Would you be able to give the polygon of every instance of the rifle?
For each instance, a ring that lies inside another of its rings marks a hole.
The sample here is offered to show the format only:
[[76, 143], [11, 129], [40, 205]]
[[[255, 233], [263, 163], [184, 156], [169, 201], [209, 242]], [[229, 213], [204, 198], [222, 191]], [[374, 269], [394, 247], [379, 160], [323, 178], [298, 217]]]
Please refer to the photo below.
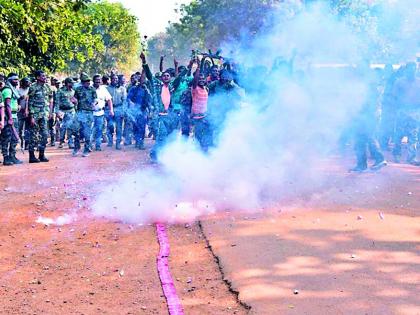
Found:
[[234, 61], [233, 58], [220, 56], [222, 52], [219, 48], [214, 54], [210, 48], [208, 51], [209, 52], [200, 52], [196, 50], [193, 50], [192, 53], [193, 56], [198, 56], [198, 55], [202, 56], [202, 58], [206, 59], [210, 59], [213, 65], [215, 65], [214, 59], [215, 60], [224, 60], [223, 67], [228, 68], [229, 68]]
[[18, 143], [19, 143], [20, 149], [20, 150], [24, 155], [24, 148], [22, 147], [21, 140], [17, 131], [14, 126], [14, 124], [11, 125], [13, 135]]
[[221, 59], [225, 59], [219, 54], [221, 54], [221, 50], [217, 50], [214, 54], [210, 48], [207, 53], [201, 52], [196, 51], [196, 54], [199, 55], [203, 56], [203, 58], [208, 58], [220, 60]]

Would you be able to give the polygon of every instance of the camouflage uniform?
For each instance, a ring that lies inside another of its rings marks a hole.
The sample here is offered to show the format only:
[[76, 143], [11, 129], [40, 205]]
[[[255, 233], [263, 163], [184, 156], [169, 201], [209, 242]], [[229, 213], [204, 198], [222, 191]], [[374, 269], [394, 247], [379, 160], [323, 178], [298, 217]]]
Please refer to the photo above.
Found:
[[29, 137], [28, 123], [25, 111], [26, 111], [26, 102], [27, 102], [26, 98], [28, 94], [29, 88], [29, 87], [25, 89], [20, 88], [19, 93], [21, 97], [20, 103], [21, 109], [18, 113], [18, 124], [19, 122], [18, 128], [19, 136], [21, 140], [21, 147], [25, 147], [25, 151], [26, 150], [28, 149]]
[[76, 116], [75, 105], [71, 101], [75, 94], [75, 91], [72, 89], [69, 90], [65, 87], [61, 87], [58, 91], [56, 95], [56, 112], [61, 119], [60, 134], [60, 144], [64, 144], [66, 132], [67, 132], [69, 140], [69, 146], [72, 142], [72, 137], [77, 135], [78, 129]]
[[37, 146], [40, 151], [44, 151], [48, 141], [48, 120], [50, 108], [49, 107], [50, 102], [53, 96], [52, 91], [49, 85], [45, 84], [41, 84], [37, 82], [32, 85], [29, 89], [28, 94], [28, 108], [30, 117], [34, 119], [35, 121], [34, 125], [29, 127], [29, 131], [30, 135], [29, 140], [29, 151], [34, 151]]
[[[163, 148], [166, 143], [167, 139], [172, 133], [177, 125], [178, 125], [179, 119], [178, 113], [174, 112], [172, 102], [173, 100], [171, 96], [171, 102], [167, 111], [165, 108], [161, 96], [164, 83], [160, 80], [153, 76], [148, 65], [143, 63], [143, 69], [145, 70], [146, 76], [149, 81], [152, 96], [153, 108], [152, 110], [157, 117], [156, 122], [156, 129], [155, 131], [156, 141], [150, 153], [150, 158], [156, 162], [159, 151]], [[175, 89], [174, 81], [169, 83], [168, 89], [172, 97]]]
[[[57, 120], [53, 116], [48, 119], [48, 127], [50, 139], [51, 142], [50, 143], [51, 146], [55, 146], [56, 136], [56, 130]], [[56, 97], [57, 89], [55, 86], [51, 86], [51, 88], [53, 95], [53, 111], [55, 114], [56, 101]]]
[[418, 144], [419, 140], [420, 118], [420, 79], [416, 77], [411, 79], [403, 78], [396, 82], [395, 91], [394, 90], [395, 101], [398, 107], [397, 114], [395, 138], [395, 145], [393, 151], [393, 155], [398, 163], [402, 152], [401, 143], [403, 137], [408, 136], [407, 153], [407, 162], [416, 165], [420, 165], [420, 163], [417, 159]]
[[[115, 129], [116, 137], [116, 148], [119, 148], [122, 139], [123, 129], [123, 122], [126, 111], [127, 92], [124, 86], [116, 86], [108, 85], [107, 88], [109, 93], [111, 94], [113, 106], [114, 116], [110, 116], [110, 110], [107, 106], [105, 109], [105, 115], [107, 123], [107, 132], [108, 146], [112, 146], [113, 142], [113, 134]], [[126, 119], [126, 124], [132, 124], [133, 119], [130, 115], [130, 119]]]
[[193, 80], [193, 76], [189, 75], [188, 76], [188, 70], [179, 74], [180, 80], [179, 84], [176, 88], [174, 92], [173, 97], [174, 110], [179, 112], [179, 120], [180, 122], [182, 135], [189, 138], [190, 132], [190, 128], [191, 124], [190, 117], [191, 106], [185, 106], [182, 101], [183, 101], [183, 96], [189, 88]]
[[82, 86], [78, 86], [75, 91], [75, 97], [78, 101], [77, 120], [79, 131], [75, 136], [75, 144], [74, 151], [77, 152], [81, 148], [80, 141], [80, 135], [81, 133], [85, 140], [85, 144], [84, 153], [91, 151], [90, 144], [91, 144], [91, 140], [93, 121], [94, 120], [93, 115], [94, 108], [97, 101], [97, 94], [95, 88], [91, 86], [87, 87]]
[[380, 118], [379, 116], [381, 105], [379, 101], [380, 97], [380, 92], [376, 81], [372, 81], [369, 85], [367, 98], [360, 111], [354, 121], [354, 133], [355, 141], [354, 146], [357, 162], [357, 166], [350, 171], [363, 171], [367, 169], [368, 165], [368, 161], [367, 150], [369, 149], [371, 156], [375, 161], [375, 163], [372, 167], [373, 171], [387, 164], [386, 163], [384, 156], [380, 150], [379, 143], [376, 137], [376, 132]]
[[133, 120], [134, 122], [133, 127], [133, 131], [136, 144], [136, 148], [144, 149], [144, 140], [149, 109], [151, 99], [151, 95], [149, 91], [145, 85], [136, 85], [131, 88], [128, 94], [129, 109], [133, 114]]
[[214, 81], [207, 85], [209, 90], [208, 109], [208, 114], [207, 118], [210, 125], [212, 136], [212, 143], [217, 144], [222, 130], [223, 130], [226, 119], [229, 114], [240, 106], [240, 102], [243, 96], [244, 90], [232, 81], [223, 82], [221, 81]]

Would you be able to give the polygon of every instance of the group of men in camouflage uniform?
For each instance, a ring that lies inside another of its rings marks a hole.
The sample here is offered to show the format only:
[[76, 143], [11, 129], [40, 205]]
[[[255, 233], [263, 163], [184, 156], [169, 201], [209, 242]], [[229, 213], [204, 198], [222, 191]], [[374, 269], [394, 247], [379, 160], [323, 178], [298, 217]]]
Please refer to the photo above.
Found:
[[[101, 145], [103, 141], [111, 148], [114, 144], [115, 135], [115, 149], [120, 150], [122, 145], [131, 145], [134, 139], [136, 149], [145, 150], [144, 140], [148, 129], [148, 137], [155, 139], [155, 144], [152, 148], [150, 154], [152, 161], [156, 162], [160, 151], [170, 136], [181, 130], [184, 137], [189, 137], [193, 126], [197, 126], [195, 134], [200, 147], [205, 151], [215, 143], [212, 134], [217, 129], [215, 124], [210, 124], [207, 112], [208, 97], [215, 93], [226, 94], [236, 91], [235, 98], [239, 98], [241, 88], [235, 83], [232, 76], [226, 75], [227, 70], [223, 70], [219, 76], [219, 67], [215, 64], [206, 72], [197, 57], [192, 58], [188, 66], [178, 66], [178, 62], [174, 60], [174, 67], [153, 75], [147, 63], [145, 55], [141, 54], [142, 70], [133, 74], [127, 86], [124, 76], [111, 73], [110, 77], [94, 75], [93, 80], [85, 73], [81, 73], [79, 78], [66, 78], [61, 88], [59, 80], [51, 79], [51, 84], [47, 84], [47, 78], [44, 72], [36, 71], [34, 75], [36, 81], [31, 86], [28, 78], [21, 79], [19, 91], [18, 86], [19, 78], [15, 74], [8, 75], [7, 84], [2, 93], [6, 98], [5, 107], [1, 107], [2, 118], [9, 117], [10, 110], [14, 118], [13, 125], [8, 122], [2, 125], [2, 145], [4, 158], [3, 165], [9, 165], [22, 163], [16, 157], [16, 148], [19, 142], [22, 148], [29, 150], [29, 163], [49, 162], [44, 153], [50, 136], [51, 146], [55, 146], [55, 135], [58, 130], [59, 149], [63, 149], [66, 139], [73, 156], [77, 156], [81, 150], [81, 145], [84, 141], [82, 156], [87, 157], [92, 150], [101, 151]], [[201, 69], [201, 76], [195, 79], [192, 72], [195, 63], [198, 74]], [[200, 100], [193, 91], [193, 84], [199, 93]], [[198, 99], [200, 109], [198, 114], [196, 105]], [[11, 99], [8, 91], [14, 92]], [[164, 57], [160, 60], [162, 68]], [[39, 155], [35, 156], [37, 150]]]
[[[28, 80], [22, 80], [21, 88], [18, 90], [19, 80], [18, 74], [12, 73], [8, 75], [7, 82], [1, 92], [2, 97], [1, 108], [1, 120], [0, 124], [1, 134], [1, 145], [4, 165], [20, 164], [23, 162], [16, 158], [16, 149], [22, 136], [18, 131], [23, 130], [26, 124], [27, 134], [26, 138], [30, 156], [29, 163], [49, 162], [45, 155], [45, 151], [48, 138], [48, 120], [51, 116], [53, 103], [53, 96], [51, 88], [46, 84], [47, 78], [44, 72], [40, 71], [35, 71], [36, 82], [28, 87]], [[35, 148], [39, 153], [39, 158], [35, 157]], [[21, 120], [25, 120], [24, 124]]]
[[[368, 150], [374, 162], [370, 169], [377, 170], [387, 165], [383, 152], [389, 151], [393, 143], [392, 154], [394, 163], [401, 163], [402, 143], [403, 138], [407, 137], [407, 152], [406, 163], [420, 167], [420, 163], [417, 159], [418, 135], [420, 123], [420, 80], [418, 76], [416, 62], [409, 62], [395, 71], [391, 65], [386, 65], [384, 69], [376, 69], [370, 71], [368, 96], [359, 114], [356, 118], [352, 130], [354, 134], [357, 165], [350, 171], [361, 172], [368, 170]], [[366, 70], [362, 74], [366, 77]]]
[[[193, 134], [198, 146], [205, 152], [217, 144], [219, 136], [229, 112], [238, 107], [245, 91], [250, 95], [259, 93], [265, 84], [246, 84], [249, 78], [229, 63], [218, 65], [212, 60], [193, 56], [188, 66], [179, 66], [175, 59], [173, 68], [163, 69], [163, 56], [161, 60], [160, 72], [153, 75], [144, 54], [141, 54], [142, 70], [132, 74], [128, 86], [123, 75], [94, 75], [93, 80], [84, 72], [77, 78], [65, 78], [62, 88], [54, 78], [49, 86], [45, 72], [35, 71], [35, 81], [31, 86], [29, 78], [20, 80], [16, 74], [10, 74], [1, 88], [0, 99], [0, 139], [4, 166], [23, 163], [15, 156], [18, 145], [28, 150], [30, 163], [49, 162], [44, 153], [50, 136], [51, 146], [55, 145], [55, 130], [59, 131], [59, 149], [63, 149], [66, 139], [73, 156], [77, 156], [83, 147], [82, 156], [87, 157], [92, 150], [101, 151], [101, 144], [106, 142], [109, 147], [115, 146], [116, 150], [121, 150], [121, 145], [131, 145], [134, 139], [136, 148], [144, 150], [146, 133], [156, 141], [150, 151], [151, 161], [156, 162], [162, 149], [170, 137], [179, 133], [186, 138]], [[362, 172], [367, 170], [368, 149], [375, 162], [372, 168], [376, 170], [387, 165], [382, 150], [388, 150], [392, 142], [394, 159], [398, 164], [401, 159], [401, 141], [404, 136], [408, 138], [407, 163], [418, 165], [417, 154], [420, 106], [418, 69], [415, 63], [408, 63], [395, 72], [391, 66], [386, 66], [384, 70], [364, 71], [363, 75], [373, 73], [368, 97], [352, 127], [358, 165], [351, 171]], [[286, 67], [287, 75], [293, 77], [293, 67]], [[248, 71], [255, 76], [259, 71]]]

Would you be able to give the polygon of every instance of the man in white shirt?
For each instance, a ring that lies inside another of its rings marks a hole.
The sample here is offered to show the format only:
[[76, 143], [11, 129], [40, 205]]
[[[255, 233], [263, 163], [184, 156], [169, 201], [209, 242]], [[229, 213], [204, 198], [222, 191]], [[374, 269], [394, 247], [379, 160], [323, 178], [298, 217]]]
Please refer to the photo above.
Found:
[[102, 135], [103, 126], [104, 122], [104, 116], [105, 114], [104, 109], [106, 105], [109, 109], [111, 117], [113, 114], [113, 109], [112, 98], [106, 87], [103, 85], [101, 85], [101, 75], [98, 74], [93, 77], [93, 86], [96, 90], [97, 94], [97, 99], [98, 101], [94, 109], [94, 131], [93, 135], [95, 139], [95, 147], [96, 151], [101, 151]]

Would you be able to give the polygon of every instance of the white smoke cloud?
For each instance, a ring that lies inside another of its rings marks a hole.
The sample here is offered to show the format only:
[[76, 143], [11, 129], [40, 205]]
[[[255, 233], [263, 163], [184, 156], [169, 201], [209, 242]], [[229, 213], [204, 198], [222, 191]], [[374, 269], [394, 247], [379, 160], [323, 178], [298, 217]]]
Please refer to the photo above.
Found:
[[[205, 156], [192, 141], [177, 139], [168, 144], [161, 154], [159, 169], [143, 169], [124, 175], [98, 195], [92, 209], [96, 215], [119, 219], [132, 223], [171, 222], [191, 221], [199, 216], [227, 209], [252, 211], [271, 204], [292, 193], [303, 192], [325, 181], [327, 175], [320, 171], [321, 160], [333, 150], [342, 131], [364, 103], [368, 78], [361, 70], [341, 69], [323, 69], [313, 65], [321, 63], [335, 63], [355, 65], [369, 57], [363, 49], [369, 40], [367, 36], [356, 32], [345, 21], [339, 20], [323, 6], [314, 6], [285, 21], [283, 13], [278, 13], [282, 23], [277, 23], [263, 35], [251, 42], [230, 43], [226, 51], [235, 51], [235, 59], [249, 67], [266, 66], [266, 76], [257, 78], [252, 71], [247, 74], [245, 85], [261, 84], [261, 88], [244, 98], [240, 109], [230, 113], [217, 146]], [[270, 68], [278, 56], [290, 58], [295, 51], [295, 73], [290, 75], [281, 67], [270, 72]]]

